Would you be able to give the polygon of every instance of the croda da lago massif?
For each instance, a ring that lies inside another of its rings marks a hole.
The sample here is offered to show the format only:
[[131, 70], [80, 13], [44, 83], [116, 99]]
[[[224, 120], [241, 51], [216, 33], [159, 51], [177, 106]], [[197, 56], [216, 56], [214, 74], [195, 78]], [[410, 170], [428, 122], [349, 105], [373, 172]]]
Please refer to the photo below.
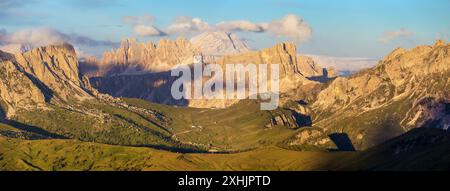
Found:
[[[343, 4], [326, 1], [259, 2], [253, 1], [207, 2], [171, 0], [167, 2], [141, 1], [28, 1], [1, 1], [0, 26], [0, 171], [366, 171], [449, 170], [450, 160], [450, 54], [448, 2], [437, 0], [431, 4], [413, 0], [406, 3], [381, 1], [371, 2], [349, 1]], [[235, 186], [269, 186], [277, 183], [277, 178], [264, 173], [250, 176], [223, 175]], [[212, 177], [200, 174], [181, 174], [169, 180], [179, 186], [189, 186], [197, 181], [205, 187], [223, 185], [224, 177]], [[382, 12], [369, 11], [369, 7], [384, 7]], [[425, 16], [417, 18], [418, 9]], [[251, 4], [259, 10], [247, 9]]]

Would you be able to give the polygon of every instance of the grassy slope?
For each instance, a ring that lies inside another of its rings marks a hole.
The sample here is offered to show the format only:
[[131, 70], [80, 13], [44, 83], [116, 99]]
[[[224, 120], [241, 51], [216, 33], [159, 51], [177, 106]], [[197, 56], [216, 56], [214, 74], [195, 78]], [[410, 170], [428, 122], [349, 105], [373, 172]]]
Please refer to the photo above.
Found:
[[31, 126], [42, 129], [50, 133], [57, 134], [68, 138], [86, 141], [110, 144], [119, 145], [148, 146], [171, 149], [191, 149], [190, 146], [183, 145], [171, 139], [170, 134], [162, 129], [149, 119], [134, 112], [105, 104], [99, 103], [85, 103], [84, 106], [78, 106], [85, 110], [89, 110], [101, 115], [102, 117], [90, 115], [73, 110], [53, 106], [51, 110], [24, 112], [20, 112], [13, 120]]
[[29, 141], [5, 138], [0, 137], [0, 170], [256, 170], [307, 170], [328, 169], [327, 166], [332, 160], [344, 154], [342, 153], [314, 152], [300, 152], [285, 150], [274, 147], [263, 148], [252, 151], [233, 154], [181, 154], [141, 147], [133, 147], [115, 146], [83, 142], [72, 140], [41, 140]]
[[280, 109], [273, 111], [261, 111], [257, 102], [250, 100], [245, 100], [226, 109], [203, 109], [170, 107], [149, 102], [137, 99], [125, 99], [129, 104], [159, 111], [164, 115], [172, 119], [169, 129], [172, 131], [176, 138], [181, 141], [216, 147], [222, 150], [245, 150], [262, 146], [273, 145], [295, 134], [298, 131], [283, 127], [265, 128], [264, 126], [269, 123], [271, 118], [276, 115], [282, 113], [289, 113], [290, 111]]
[[[234, 154], [182, 154], [146, 148], [115, 146], [69, 140], [38, 140], [30, 141], [0, 137], [0, 170], [434, 170], [445, 170], [450, 168], [450, 133], [435, 129], [417, 129], [391, 140], [386, 143], [366, 151], [354, 152], [304, 152], [286, 150], [272, 146]], [[397, 152], [400, 147], [402, 152]]]
[[352, 163], [345, 165], [344, 169], [354, 170], [358, 169], [375, 170], [450, 170], [450, 133], [444, 130], [429, 128], [417, 128], [419, 129], [414, 129], [405, 134], [390, 140], [378, 146], [369, 149], [363, 152], [356, 153]]
[[[376, 90], [366, 97], [361, 97], [355, 100], [351, 105], [346, 108], [338, 110], [332, 113], [325, 111], [315, 111], [312, 115], [314, 119], [313, 126], [320, 128], [325, 128], [328, 134], [335, 132], [343, 132], [347, 134], [356, 148], [360, 150], [367, 149], [380, 144], [391, 138], [401, 135], [407, 130], [402, 127], [401, 121], [405, 118], [410, 110], [414, 108], [413, 103], [424, 98], [441, 97], [448, 98], [450, 86], [449, 80], [450, 72], [439, 73], [423, 77], [413, 81], [415, 83], [409, 84], [411, 88], [415, 88], [414, 91], [401, 98], [393, 99], [395, 88], [391, 83], [387, 83]], [[388, 101], [381, 107], [362, 112], [361, 109], [368, 105], [372, 100], [379, 100], [373, 98], [382, 98], [386, 97]], [[363, 75], [368, 72], [375, 72], [371, 70], [366, 70], [354, 75]], [[362, 139], [358, 139], [358, 135], [362, 135]], [[403, 88], [398, 87], [397, 92]], [[375, 73], [370, 75], [376, 75]]]
[[[316, 123], [315, 126], [322, 127], [326, 127], [328, 132], [344, 132], [348, 135], [355, 147], [359, 150], [363, 150], [379, 144], [389, 139], [401, 135], [406, 131], [401, 127], [400, 122], [406, 114], [410, 106], [410, 102], [405, 100], [399, 100], [383, 107], [358, 114], [351, 114], [343, 112], [342, 113], [338, 113], [331, 118]], [[358, 135], [363, 135], [362, 139], [358, 139]]]
[[152, 103], [137, 99], [124, 99], [128, 104], [156, 112], [164, 116], [164, 120], [140, 111], [127, 109], [99, 102], [87, 102], [72, 107], [76, 110], [52, 106], [50, 110], [28, 111], [19, 111], [13, 120], [29, 127], [42, 130], [51, 134], [60, 135], [70, 139], [116, 145], [135, 146], [147, 146], [171, 150], [202, 151], [209, 149], [213, 149], [221, 151], [242, 151], [276, 144], [295, 134], [298, 131], [280, 126], [269, 128], [264, 127], [275, 116], [283, 113], [289, 116], [291, 111], [280, 109], [273, 111], [261, 111], [257, 102], [249, 100], [243, 101], [227, 109], [208, 109], [180, 108]]

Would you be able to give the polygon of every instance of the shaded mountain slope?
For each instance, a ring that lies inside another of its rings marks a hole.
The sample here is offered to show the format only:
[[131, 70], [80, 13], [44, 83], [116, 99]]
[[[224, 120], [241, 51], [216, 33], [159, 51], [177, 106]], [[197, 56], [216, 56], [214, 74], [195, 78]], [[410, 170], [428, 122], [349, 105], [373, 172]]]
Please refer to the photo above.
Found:
[[[112, 144], [126, 145], [152, 146], [173, 149], [192, 148], [171, 139], [171, 135], [162, 125], [165, 120], [152, 111], [146, 110], [135, 111], [122, 105], [121, 101], [104, 94], [100, 94], [90, 86], [89, 80], [78, 71], [78, 65], [77, 56], [72, 46], [68, 44], [61, 44], [37, 48], [26, 52], [13, 55], [3, 54], [5, 58], [0, 63], [0, 97], [2, 122], [22, 131], [33, 133], [33, 137], [38, 136], [50, 138], [68, 138]], [[4, 134], [11, 137], [22, 136], [18, 133], [8, 130]]]
[[449, 134], [440, 130], [423, 128], [415, 130], [372, 149], [360, 152], [313, 152], [309, 151], [303, 152], [286, 150], [274, 147], [268, 147], [246, 152], [231, 154], [184, 154], [162, 151], [149, 148], [142, 148], [104, 145], [96, 143], [89, 143], [71, 140], [47, 140], [27, 141], [16, 139], [9, 139], [0, 137], [0, 170], [449, 170], [449, 149], [450, 143]]
[[334, 133], [343, 133], [347, 134], [357, 149], [365, 149], [376, 145], [416, 127], [425, 126], [448, 129], [450, 122], [450, 113], [448, 109], [450, 101], [450, 69], [450, 45], [439, 41], [433, 46], [420, 46], [410, 50], [398, 49], [394, 51], [379, 63], [376, 67], [362, 71], [349, 77], [340, 77], [336, 79], [317, 95], [316, 99], [309, 107], [314, 126], [321, 129], [327, 135]]

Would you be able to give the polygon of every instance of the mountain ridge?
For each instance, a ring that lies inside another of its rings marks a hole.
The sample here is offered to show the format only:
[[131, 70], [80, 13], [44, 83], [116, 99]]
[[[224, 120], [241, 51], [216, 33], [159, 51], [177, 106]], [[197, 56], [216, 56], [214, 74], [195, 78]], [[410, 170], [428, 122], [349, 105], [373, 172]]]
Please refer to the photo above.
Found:
[[[324, 132], [315, 138], [309, 137], [314, 140], [333, 133], [344, 133], [358, 149], [364, 149], [382, 143], [388, 139], [406, 132], [416, 127], [429, 126], [436, 128], [448, 129], [450, 125], [450, 114], [447, 109], [450, 104], [449, 96], [450, 74], [449, 68], [450, 58], [450, 44], [445, 44], [440, 40], [433, 46], [419, 46], [410, 50], [398, 49], [389, 54], [373, 68], [364, 70], [347, 77], [338, 77], [325, 87], [308, 107], [312, 111], [308, 114], [313, 117], [313, 125]], [[292, 144], [296, 144], [294, 138]]]
[[[285, 82], [280, 107], [273, 111], [261, 111], [258, 106], [259, 100], [243, 100], [221, 109], [203, 109], [184, 107], [179, 108], [156, 104], [136, 99], [122, 99], [99, 93], [91, 86], [97, 86], [98, 81], [93, 80], [92, 84], [78, 69], [77, 56], [72, 46], [66, 44], [43, 47], [19, 54], [0, 53], [2, 60], [0, 64], [0, 94], [2, 102], [2, 115], [6, 112], [0, 128], [1, 137], [32, 139], [46, 139], [65, 138], [114, 145], [143, 146], [175, 152], [236, 152], [249, 151], [264, 157], [258, 149], [270, 146], [281, 147], [289, 150], [271, 150], [282, 155], [288, 152], [290, 156], [305, 152], [317, 152], [328, 156], [339, 157], [341, 152], [334, 155], [332, 151], [346, 151], [365, 150], [371, 155], [379, 157], [383, 166], [390, 167], [384, 162], [389, 161], [393, 151], [391, 147], [400, 148], [402, 157], [410, 156], [409, 138], [394, 145], [382, 146], [386, 141], [404, 134], [409, 136], [419, 134], [415, 129], [421, 127], [448, 129], [450, 119], [448, 93], [450, 88], [449, 53], [450, 45], [439, 41], [433, 46], [419, 46], [410, 50], [400, 49], [395, 50], [373, 68], [361, 71], [348, 77], [339, 77], [325, 83], [314, 82], [307, 77], [319, 73], [314, 63], [307, 63], [313, 73], [308, 74], [300, 67], [295, 45], [288, 43], [281, 43], [271, 48], [235, 55], [229, 55], [215, 61], [222, 65], [244, 60], [249, 64], [280, 63], [280, 73]], [[118, 75], [106, 78], [112, 87], [119, 88], [123, 92], [128, 92], [125, 84], [118, 83], [117, 78], [127, 84], [135, 84], [129, 90], [141, 89], [133, 78], [140, 79], [140, 75]], [[439, 154], [446, 151], [425, 141], [426, 145], [418, 147], [422, 159], [428, 149]], [[361, 161], [355, 166], [344, 164], [335, 168], [366, 169], [366, 161]], [[366, 150], [379, 145], [383, 151], [391, 153], [386, 157], [377, 151]], [[150, 78], [159, 78], [154, 73], [142, 74]], [[61, 140], [60, 144], [71, 144]], [[10, 143], [2, 141], [9, 148]], [[100, 146], [96, 148], [105, 148], [109, 146]], [[142, 84], [149, 83], [144, 80]]]
[[247, 52], [251, 50], [247, 44], [240, 40], [236, 34], [234, 33], [219, 31], [212, 32], [205, 32], [191, 38], [190, 41], [193, 45], [197, 47], [201, 50], [202, 54], [210, 56], [220, 56], [236, 54]]
[[0, 93], [2, 99], [7, 108], [6, 108], [8, 116], [13, 114], [16, 107], [29, 107], [31, 103], [36, 103], [42, 105], [51, 101], [56, 102], [67, 101], [71, 99], [81, 100], [88, 99], [92, 99], [96, 91], [91, 87], [88, 79], [80, 74], [78, 70], [78, 62], [74, 48], [68, 44], [55, 45], [33, 49], [27, 52], [10, 55], [0, 63], [2, 70]]

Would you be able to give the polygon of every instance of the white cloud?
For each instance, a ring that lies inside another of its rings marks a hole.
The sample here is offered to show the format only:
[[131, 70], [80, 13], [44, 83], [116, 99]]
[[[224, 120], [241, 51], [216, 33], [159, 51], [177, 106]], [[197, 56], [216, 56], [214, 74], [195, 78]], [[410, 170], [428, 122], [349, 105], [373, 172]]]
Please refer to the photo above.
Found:
[[39, 27], [37, 28], [30, 28], [24, 29], [10, 33], [6, 32], [6, 30], [0, 30], [0, 44], [4, 47], [9, 47], [13, 46], [19, 47], [23, 45], [28, 46], [32, 48], [37, 47], [63, 43], [69, 43], [75, 46], [86, 46], [90, 47], [103, 46], [113, 46], [117, 44], [113, 42], [109, 41], [96, 40], [88, 37], [72, 33], [71, 34], [67, 34], [51, 28], [43, 27]]
[[267, 30], [272, 33], [280, 37], [288, 37], [293, 39], [298, 42], [302, 42], [307, 40], [311, 38], [312, 36], [312, 30], [310, 26], [301, 18], [296, 15], [292, 14], [289, 14], [279, 20], [275, 20], [271, 22], [267, 25]]
[[133, 28], [133, 32], [137, 35], [142, 37], [161, 36], [165, 36], [168, 34], [161, 30], [157, 27], [153, 25], [155, 18], [154, 16], [147, 14], [144, 15], [140, 16], [127, 16], [123, 17], [123, 23], [128, 24], [130, 24]]
[[150, 36], [164, 36], [167, 34], [154, 26], [147, 25], [143, 25], [139, 24], [140, 25], [135, 25], [133, 28], [134, 33], [138, 35], [143, 37]]
[[312, 37], [312, 29], [303, 19], [293, 14], [289, 14], [279, 20], [275, 20], [270, 22], [256, 23], [246, 20], [223, 21], [216, 24], [210, 24], [200, 18], [194, 18], [183, 16], [177, 18], [166, 28], [162, 30], [153, 25], [155, 19], [152, 15], [134, 16], [127, 16], [122, 19], [124, 23], [132, 25], [134, 33], [140, 36], [154, 36], [177, 35], [191, 35], [207, 31], [229, 31], [256, 32], [260, 33], [267, 32], [279, 37], [284, 37], [289, 38], [297, 42], [304, 42]]
[[6, 45], [11, 44], [22, 44], [34, 47], [44, 46], [52, 44], [57, 44], [70, 41], [69, 35], [64, 34], [60, 32], [50, 28], [28, 28], [24, 29], [11, 33], [6, 33], [2, 38], [0, 44]]
[[252, 32], [268, 32], [273, 34], [279, 37], [286, 37], [291, 39], [297, 42], [304, 42], [312, 37], [312, 30], [310, 26], [301, 18], [293, 14], [289, 14], [281, 19], [272, 21], [268, 23], [255, 23], [245, 20], [228, 21], [224, 21], [214, 25], [210, 25], [202, 20], [198, 18], [191, 19], [188, 17], [182, 17], [176, 21], [176, 22], [169, 26], [167, 31], [169, 34], [184, 33], [202, 32], [210, 30], [235, 31]]
[[411, 31], [405, 28], [402, 28], [396, 31], [389, 31], [384, 33], [379, 39], [380, 42], [384, 43], [388, 43], [392, 41], [393, 40], [401, 38], [413, 36], [411, 35], [415, 34]]
[[236, 20], [238, 21], [233, 21], [223, 22], [219, 23], [216, 25], [217, 29], [221, 30], [230, 31], [239, 31], [258, 32], [263, 32], [265, 31], [265, 27], [264, 24], [259, 24], [253, 23], [249, 21], [243, 20]]
[[178, 17], [175, 21], [175, 22], [168, 26], [167, 31], [168, 34], [188, 34], [198, 32], [202, 32], [207, 31], [212, 29], [212, 27], [206, 22], [199, 18], [193, 18], [182, 16], [184, 17]]

